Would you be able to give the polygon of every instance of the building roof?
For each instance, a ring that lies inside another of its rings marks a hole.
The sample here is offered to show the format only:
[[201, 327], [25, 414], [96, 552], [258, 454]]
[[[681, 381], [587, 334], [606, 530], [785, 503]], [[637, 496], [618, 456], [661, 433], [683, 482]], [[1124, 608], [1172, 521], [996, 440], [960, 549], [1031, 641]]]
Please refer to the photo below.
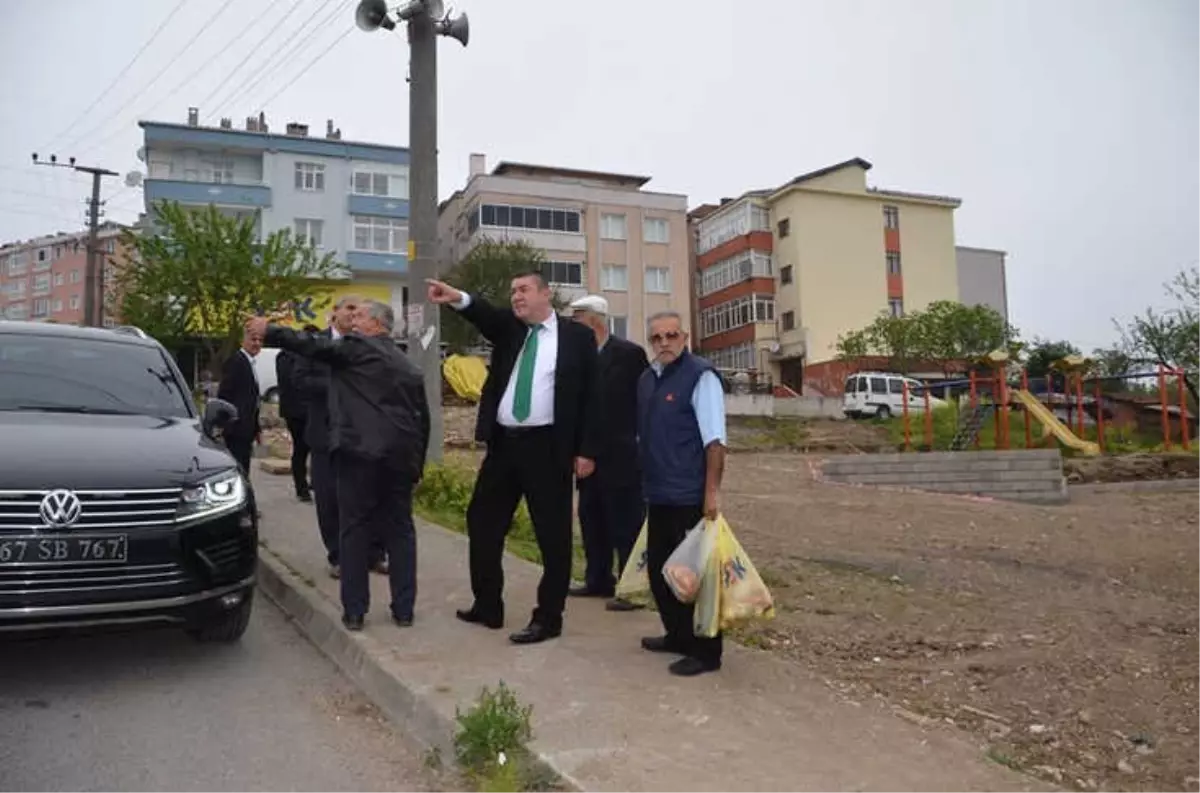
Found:
[[960, 250], [994, 254], [1002, 256], [1007, 256], [1007, 251], [996, 249], [972, 246], [960, 245], [956, 245], [956, 250]]
[[870, 162], [860, 158], [856, 157], [851, 159], [797, 176], [773, 192], [777, 192], [789, 186], [800, 184], [807, 181], [839, 171], [851, 166], [860, 167], [865, 171], [870, 170], [873, 166]]
[[506, 161], [500, 161], [492, 170], [491, 175], [498, 176], [506, 175], [539, 178], [563, 177], [595, 180], [633, 188], [640, 188], [650, 181], [652, 177], [589, 170]]

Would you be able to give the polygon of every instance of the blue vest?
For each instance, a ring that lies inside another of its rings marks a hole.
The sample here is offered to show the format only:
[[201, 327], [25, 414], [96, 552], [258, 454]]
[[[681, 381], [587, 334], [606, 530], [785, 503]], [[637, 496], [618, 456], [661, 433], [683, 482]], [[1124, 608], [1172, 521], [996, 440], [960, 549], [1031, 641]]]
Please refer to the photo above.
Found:
[[666, 367], [660, 377], [650, 368], [645, 369], [638, 383], [638, 420], [640, 455], [642, 464], [645, 501], [654, 505], [698, 506], [703, 504], [706, 473], [706, 456], [697, 418], [691, 402], [694, 390], [701, 375], [713, 368], [709, 362], [686, 351], [678, 359]]

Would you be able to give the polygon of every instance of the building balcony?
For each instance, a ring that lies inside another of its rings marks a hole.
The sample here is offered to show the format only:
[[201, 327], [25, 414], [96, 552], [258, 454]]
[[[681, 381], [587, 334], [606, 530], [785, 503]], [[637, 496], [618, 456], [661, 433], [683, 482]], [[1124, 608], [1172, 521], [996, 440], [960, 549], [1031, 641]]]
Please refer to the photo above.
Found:
[[374, 216], [405, 219], [409, 218], [409, 201], [405, 199], [377, 196], [350, 194], [348, 198], [348, 211], [350, 215]]
[[406, 255], [402, 253], [384, 253], [350, 250], [345, 255], [345, 261], [352, 273], [356, 275], [365, 274], [406, 275], [408, 271], [408, 261]]
[[271, 206], [271, 188], [258, 184], [232, 184], [163, 179], [147, 179], [144, 183], [145, 200], [148, 206], [163, 200], [176, 202], [186, 205], [212, 205], [232, 207], [249, 207], [258, 208]]

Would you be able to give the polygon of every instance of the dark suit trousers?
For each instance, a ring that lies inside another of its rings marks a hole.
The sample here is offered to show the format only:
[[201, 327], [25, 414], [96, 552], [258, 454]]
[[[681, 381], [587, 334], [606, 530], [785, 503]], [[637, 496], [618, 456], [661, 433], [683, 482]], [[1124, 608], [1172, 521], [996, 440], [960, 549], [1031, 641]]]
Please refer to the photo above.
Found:
[[312, 453], [312, 486], [316, 506], [318, 526], [323, 543], [327, 552], [327, 561], [332, 565], [339, 565], [339, 508], [337, 479], [332, 454], [327, 451], [314, 451]]
[[503, 555], [505, 539], [520, 500], [525, 497], [544, 566], [532, 619], [550, 630], [560, 629], [571, 577], [572, 543], [573, 461], [561, 459], [555, 451], [554, 430], [549, 427], [513, 431], [498, 427], [480, 469], [467, 515], [470, 573], [476, 609], [483, 615], [503, 617]]
[[243, 437], [235, 435], [224, 437], [225, 445], [240, 467], [245, 475], [249, 478], [252, 457], [254, 440], [254, 436]]
[[302, 418], [290, 418], [285, 421], [292, 440], [291, 470], [297, 495], [308, 493], [310, 489], [308, 473], [308, 461], [310, 453], [310, 449], [305, 439], [306, 420]]
[[722, 653], [722, 639], [720, 635], [713, 638], [695, 637], [693, 630], [694, 604], [685, 604], [677, 600], [661, 572], [669, 557], [685, 536], [703, 517], [703, 506], [668, 506], [650, 504], [648, 509], [647, 561], [652, 593], [668, 639], [690, 656], [706, 661], [720, 660]]
[[[619, 463], [605, 461], [597, 464], [597, 469], [591, 477], [581, 480], [579, 487], [579, 514], [587, 563], [585, 581], [587, 589], [610, 596], [614, 591], [617, 578], [624, 569], [644, 520], [645, 508], [639, 478], [628, 476], [628, 472], [616, 472], [613, 467]], [[613, 568], [614, 552], [617, 560], [617, 571], [615, 575]], [[632, 465], [632, 461], [626, 461], [625, 465]]]
[[416, 593], [416, 541], [412, 510], [412, 496], [415, 485], [411, 478], [386, 461], [370, 460], [337, 452], [336, 464], [340, 527], [341, 598], [345, 614], [366, 615], [370, 606], [369, 571], [372, 544], [383, 543], [390, 558], [391, 612], [398, 619], [412, 620]]

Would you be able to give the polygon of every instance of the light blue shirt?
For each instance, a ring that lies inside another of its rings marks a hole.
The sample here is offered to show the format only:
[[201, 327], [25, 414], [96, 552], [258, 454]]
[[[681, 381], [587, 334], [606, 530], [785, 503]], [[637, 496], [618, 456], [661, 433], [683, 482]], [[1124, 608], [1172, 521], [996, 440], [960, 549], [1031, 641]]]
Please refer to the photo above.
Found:
[[[703, 373], [698, 380], [691, 396], [691, 404], [696, 417], [703, 445], [707, 447], [715, 441], [727, 447], [725, 404], [724, 393], [717, 375], [711, 370]], [[663, 366], [657, 360], [650, 364], [657, 377], [661, 377]]]

